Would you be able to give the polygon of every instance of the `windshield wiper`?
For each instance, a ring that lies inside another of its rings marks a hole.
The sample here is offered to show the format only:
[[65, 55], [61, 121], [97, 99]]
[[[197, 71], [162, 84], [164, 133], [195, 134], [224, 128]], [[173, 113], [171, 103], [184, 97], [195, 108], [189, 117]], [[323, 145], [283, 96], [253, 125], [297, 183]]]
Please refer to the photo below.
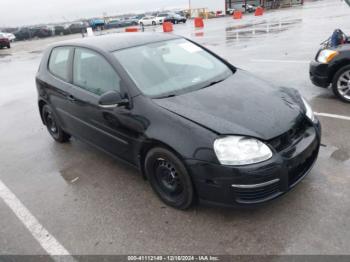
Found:
[[205, 88], [215, 85], [227, 79], [225, 78], [220, 80], [214, 81], [203, 87], [202, 88], [202, 89]]
[[157, 97], [157, 99], [161, 99], [166, 98], [174, 97], [177, 95], [175, 94], [170, 94], [168, 95]]
[[[227, 79], [225, 78], [215, 81], [211, 82], [207, 85], [203, 87], [202, 87], [198, 89], [203, 89], [217, 84], [224, 81], [225, 80]], [[158, 97], [156, 98], [158, 99], [169, 98], [177, 96], [179, 94], [172, 93], [170, 94]], [[197, 88], [196, 90], [198, 90]]]

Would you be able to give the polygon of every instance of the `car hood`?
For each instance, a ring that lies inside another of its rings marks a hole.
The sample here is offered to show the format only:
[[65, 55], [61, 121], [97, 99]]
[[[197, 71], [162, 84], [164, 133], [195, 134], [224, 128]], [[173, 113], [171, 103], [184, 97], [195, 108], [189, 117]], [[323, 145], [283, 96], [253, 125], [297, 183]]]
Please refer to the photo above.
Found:
[[278, 88], [242, 70], [238, 69], [233, 75], [224, 81], [212, 86], [206, 88], [169, 98], [156, 99], [152, 100], [161, 107], [221, 135], [227, 135], [231, 134], [255, 137], [264, 140], [269, 140], [278, 136], [286, 132], [293, 127], [302, 114], [302, 110], [300, 104], [300, 97], [296, 90], [284, 88]]

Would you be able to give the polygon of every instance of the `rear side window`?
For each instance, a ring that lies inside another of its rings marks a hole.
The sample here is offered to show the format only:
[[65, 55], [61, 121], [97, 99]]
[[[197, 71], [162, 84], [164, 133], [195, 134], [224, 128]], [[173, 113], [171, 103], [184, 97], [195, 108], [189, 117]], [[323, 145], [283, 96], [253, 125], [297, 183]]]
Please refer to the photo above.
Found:
[[109, 91], [120, 91], [120, 78], [110, 64], [106, 61], [104, 57], [93, 51], [87, 49], [81, 48], [76, 48], [74, 56], [73, 77], [73, 84], [79, 87], [97, 95], [101, 95]]
[[70, 80], [69, 79], [69, 60], [71, 49], [70, 47], [58, 47], [53, 49], [50, 56], [49, 65], [49, 71], [56, 76], [66, 81]]

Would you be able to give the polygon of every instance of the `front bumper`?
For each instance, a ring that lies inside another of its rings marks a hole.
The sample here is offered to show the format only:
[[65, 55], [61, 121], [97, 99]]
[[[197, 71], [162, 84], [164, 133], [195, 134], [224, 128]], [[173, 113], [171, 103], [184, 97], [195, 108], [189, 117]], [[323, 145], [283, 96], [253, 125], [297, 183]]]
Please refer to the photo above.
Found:
[[251, 165], [234, 167], [193, 160], [187, 160], [186, 163], [192, 176], [196, 191], [201, 201], [217, 205], [230, 206], [246, 206], [260, 204], [276, 198], [287, 192], [297, 185], [309, 172], [312, 168], [317, 158], [320, 146], [321, 128], [319, 122], [318, 124], [308, 127], [303, 135], [289, 147], [275, 153], [273, 157], [269, 160], [261, 163]]
[[314, 61], [313, 60], [310, 64], [310, 68], [309, 72], [310, 74], [310, 78], [313, 84], [320, 87], [327, 88], [330, 84], [329, 70], [329, 66], [328, 64], [324, 64]]

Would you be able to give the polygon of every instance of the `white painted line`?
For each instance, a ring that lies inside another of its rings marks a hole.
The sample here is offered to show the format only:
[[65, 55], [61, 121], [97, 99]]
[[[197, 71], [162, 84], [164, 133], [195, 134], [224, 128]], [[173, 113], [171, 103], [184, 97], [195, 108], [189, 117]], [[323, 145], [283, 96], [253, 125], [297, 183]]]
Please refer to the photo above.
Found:
[[348, 116], [339, 115], [335, 114], [322, 113], [314, 112], [316, 114], [314, 115], [326, 117], [339, 119], [346, 120], [350, 121], [350, 117]]
[[[33, 236], [39, 243], [46, 252], [51, 256], [59, 256], [63, 255], [71, 257], [74, 260], [66, 249], [46, 230], [30, 212], [3, 182], [0, 179], [0, 197], [15, 214], [19, 220], [23, 223]], [[51, 257], [55, 260], [59, 260], [59, 257]]]
[[305, 64], [309, 64], [310, 62], [311, 61], [301, 60], [280, 60], [264, 59], [251, 59], [252, 62], [256, 62], [271, 63], [292, 63]]

